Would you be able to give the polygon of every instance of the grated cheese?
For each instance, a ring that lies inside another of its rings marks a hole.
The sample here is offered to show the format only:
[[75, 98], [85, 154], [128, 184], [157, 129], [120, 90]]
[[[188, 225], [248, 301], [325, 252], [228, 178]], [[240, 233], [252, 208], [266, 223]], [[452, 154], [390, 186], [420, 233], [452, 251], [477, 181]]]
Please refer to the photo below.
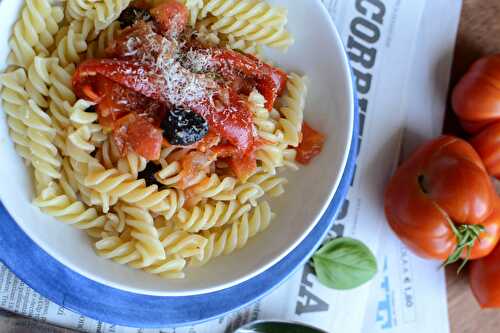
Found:
[[169, 103], [173, 105], [184, 106], [209, 98], [217, 91], [217, 84], [215, 80], [208, 75], [202, 74], [210, 68], [211, 58], [211, 54], [209, 50], [190, 50], [186, 52], [182, 51], [183, 45], [176, 40], [167, 38], [158, 34], [149, 26], [146, 33], [139, 39], [133, 35], [126, 43], [126, 47], [127, 55], [133, 56], [141, 63], [147, 63], [154, 66], [154, 73], [144, 73], [145, 76], [158, 78], [160, 81], [164, 81], [164, 89], [161, 93]]

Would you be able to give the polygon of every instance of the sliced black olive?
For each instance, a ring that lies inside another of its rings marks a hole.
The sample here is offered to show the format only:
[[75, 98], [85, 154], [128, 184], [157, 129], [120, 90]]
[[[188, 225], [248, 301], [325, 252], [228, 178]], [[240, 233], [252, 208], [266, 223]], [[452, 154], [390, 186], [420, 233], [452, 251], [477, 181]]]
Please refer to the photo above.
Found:
[[162, 169], [161, 165], [150, 162], [149, 162], [146, 167], [143, 171], [139, 172], [138, 177], [138, 179], [144, 179], [146, 183], [147, 187], [148, 186], [156, 184], [161, 186], [162, 185], [158, 183], [155, 177], [155, 174]]
[[168, 113], [162, 123], [163, 135], [167, 142], [173, 145], [186, 146], [193, 144], [202, 139], [208, 132], [208, 123], [203, 117], [195, 112], [185, 108], [177, 107]]
[[90, 106], [84, 110], [85, 112], [94, 113], [96, 112], [96, 107], [97, 106], [94, 105]]
[[120, 26], [122, 29], [132, 25], [137, 21], [142, 20], [146, 21], [146, 22], [151, 20], [152, 18], [148, 10], [140, 8], [130, 7], [129, 7], [124, 10], [123, 10], [118, 19], [119, 23], [120, 21]]

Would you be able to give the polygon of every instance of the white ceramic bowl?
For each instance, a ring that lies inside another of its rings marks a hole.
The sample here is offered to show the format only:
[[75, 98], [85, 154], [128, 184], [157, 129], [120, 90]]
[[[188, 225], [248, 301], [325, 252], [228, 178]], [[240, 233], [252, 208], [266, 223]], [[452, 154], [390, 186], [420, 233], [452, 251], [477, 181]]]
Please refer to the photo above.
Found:
[[[43, 213], [31, 203], [33, 194], [31, 176], [20, 157], [16, 153], [9, 135], [4, 112], [0, 112], [0, 198], [11, 215], [26, 234], [30, 237], [44, 250], [63, 264], [76, 272], [100, 283], [127, 291], [144, 294], [164, 296], [181, 296], [199, 294], [224, 289], [249, 279], [267, 269], [286, 255], [302, 241], [319, 220], [338, 187], [347, 159], [353, 128], [354, 105], [351, 78], [347, 58], [337, 32], [326, 10], [319, 0], [278, 0], [270, 2], [288, 7], [289, 13], [289, 28], [297, 41], [285, 55], [271, 51], [268, 56], [276, 63], [288, 70], [306, 74], [310, 79], [310, 86], [305, 117], [310, 124], [328, 136], [324, 151], [313, 163], [297, 172], [288, 174], [289, 180], [285, 195], [270, 203], [277, 216], [268, 230], [252, 239], [246, 247], [230, 255], [217, 258], [205, 267], [188, 269], [186, 280], [170, 281], [105, 260], [95, 254], [88, 238], [83, 232], [59, 222]], [[3, 0], [0, 6], [0, 72], [6, 67], [5, 62], [9, 51], [8, 40], [24, 0]]]

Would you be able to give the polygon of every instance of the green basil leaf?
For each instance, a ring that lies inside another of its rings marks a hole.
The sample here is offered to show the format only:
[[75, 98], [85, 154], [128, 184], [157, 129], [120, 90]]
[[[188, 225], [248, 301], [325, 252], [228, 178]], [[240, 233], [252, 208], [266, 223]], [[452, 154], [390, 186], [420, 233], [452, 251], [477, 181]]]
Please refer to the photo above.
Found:
[[287, 322], [271, 321], [257, 321], [259, 322], [254, 322], [242, 327], [235, 331], [235, 333], [326, 333], [325, 331], [306, 325], [298, 323]]
[[343, 290], [355, 288], [371, 280], [377, 271], [377, 263], [375, 258], [370, 249], [360, 241], [349, 238], [337, 238], [327, 243], [318, 250], [313, 257], [314, 268], [319, 281], [329, 288]]

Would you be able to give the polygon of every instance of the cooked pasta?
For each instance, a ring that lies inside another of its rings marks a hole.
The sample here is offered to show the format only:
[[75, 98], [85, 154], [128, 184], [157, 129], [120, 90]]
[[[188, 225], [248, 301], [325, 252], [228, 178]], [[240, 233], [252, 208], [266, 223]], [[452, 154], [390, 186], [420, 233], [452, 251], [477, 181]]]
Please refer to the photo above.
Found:
[[221, 200], [227, 201], [236, 198], [232, 196], [225, 197], [221, 197], [221, 193], [231, 192], [234, 188], [236, 184], [236, 180], [232, 177], [225, 177], [222, 179], [216, 174], [214, 173], [197, 184], [189, 188], [189, 195], [196, 196], [205, 199], [212, 198], [217, 196]]
[[120, 31], [120, 26], [119, 22], [112, 22], [107, 28], [100, 32], [98, 37], [88, 45], [88, 48], [86, 52], [86, 58], [90, 59], [93, 58], [102, 58], [105, 54], [105, 49], [110, 46], [114, 39], [119, 35]]
[[245, 246], [250, 238], [263, 231], [268, 227], [274, 215], [271, 211], [269, 204], [264, 200], [255, 208], [250, 212], [245, 213], [232, 223], [224, 227], [202, 233], [208, 240], [207, 244], [204, 250], [204, 255], [201, 260], [195, 257], [191, 259], [190, 264], [194, 266], [200, 266], [205, 264], [212, 259], [221, 255], [227, 255]]
[[11, 50], [8, 60], [9, 64], [28, 68], [36, 55], [41, 55], [48, 56], [50, 47], [54, 44], [54, 36], [58, 29], [58, 25], [63, 19], [63, 11], [61, 7], [57, 6], [50, 0], [27, 0], [21, 12], [21, 17], [14, 26], [13, 33], [9, 43]]
[[284, 28], [287, 22], [287, 10], [284, 8], [275, 8], [265, 1], [253, 0], [238, 0], [234, 1], [228, 0], [208, 0], [203, 7], [200, 14], [203, 18], [209, 13], [217, 17], [233, 17], [241, 21], [246, 21], [266, 27]]
[[61, 160], [56, 147], [52, 141], [56, 134], [55, 130], [52, 126], [52, 121], [49, 115], [44, 112], [31, 98], [28, 102], [27, 112], [25, 116], [25, 124], [27, 127], [27, 134], [29, 139], [29, 143], [31, 151], [31, 162], [36, 171], [48, 177], [47, 179], [52, 178], [56, 179], [60, 178], [60, 172]]
[[28, 95], [24, 88], [27, 78], [25, 70], [21, 68], [17, 69], [17, 70], [5, 73], [0, 75], [0, 86], [2, 89], [1, 93], [3, 110], [7, 114], [7, 118], [10, 136], [15, 144], [16, 150], [26, 161], [31, 161], [31, 153], [30, 142], [27, 133], [28, 129], [24, 122], [24, 116], [26, 112]]
[[89, 208], [79, 201], [74, 200], [64, 192], [60, 184], [56, 182], [51, 182], [34, 201], [34, 204], [42, 209], [47, 214], [55, 217], [59, 220], [69, 225], [71, 225], [77, 228], [86, 230], [103, 228], [106, 218], [104, 215], [99, 215], [95, 208]]
[[67, 18], [77, 21], [83, 21], [85, 18], [92, 17], [93, 13], [95, 0], [66, 0], [65, 14]]
[[93, 239], [96, 254], [115, 262], [165, 278], [184, 278], [187, 265], [201, 265], [223, 254], [229, 254], [247, 244], [250, 238], [267, 228], [274, 215], [266, 200], [284, 193], [287, 179], [278, 174], [284, 168], [299, 169], [295, 161], [300, 154], [307, 79], [296, 74], [289, 74], [261, 60], [264, 47], [286, 50], [294, 41], [287, 29], [287, 10], [273, 6], [262, 0], [147, 0], [138, 5], [128, 0], [27, 0], [12, 33], [7, 71], [0, 76], [2, 106], [16, 150], [33, 172], [36, 192], [34, 202], [42, 211], [67, 224], [83, 230]]
[[149, 266], [159, 260], [164, 260], [166, 256], [164, 248], [160, 240], [158, 231], [154, 224], [153, 218], [147, 210], [132, 206], [121, 204], [116, 206], [115, 211], [120, 212], [118, 216], [124, 220], [126, 225], [132, 229], [131, 233], [131, 237], [137, 241], [136, 246], [140, 247], [143, 254], [143, 261], [146, 266]]
[[208, 240], [204, 237], [198, 234], [193, 234], [179, 229], [175, 227], [174, 223], [169, 222], [167, 219], [163, 221], [164, 226], [162, 226], [158, 229], [159, 237], [167, 255], [178, 255], [184, 258], [188, 258], [195, 257], [199, 259], [203, 259], [204, 252], [203, 252]]
[[284, 193], [284, 185], [288, 182], [286, 178], [277, 176], [276, 171], [269, 172], [261, 168], [258, 168], [255, 173], [248, 180], [249, 183], [253, 183], [259, 185], [262, 190], [266, 193], [272, 197], [277, 197]]
[[28, 71], [28, 80], [26, 81], [25, 88], [31, 99], [35, 101], [37, 105], [43, 108], [47, 108], [49, 105], [47, 99], [46, 99], [49, 93], [48, 87], [50, 83], [49, 69], [53, 63], [57, 63], [57, 58], [49, 58], [37, 56], [33, 59], [33, 63], [29, 66]]
[[225, 201], [217, 201], [215, 205], [211, 203], [207, 203], [196, 206], [190, 210], [182, 208], [174, 218], [179, 228], [191, 232], [198, 232], [202, 230], [207, 230], [216, 227], [222, 226], [236, 219], [247, 212], [251, 209], [251, 205], [241, 205], [235, 201], [223, 202]]
[[66, 36], [58, 43], [57, 47], [52, 54], [52, 57], [58, 57], [62, 66], [66, 66], [73, 63], [76, 64], [80, 62], [81, 58], [81, 54], [87, 50], [87, 43], [83, 35], [74, 31], [71, 27], [67, 32]]
[[129, 6], [130, 0], [98, 0], [93, 5], [95, 12], [94, 22], [97, 30], [102, 30], [109, 26], [113, 21], [115, 21], [123, 10]]
[[297, 147], [300, 142], [300, 134], [302, 129], [303, 115], [307, 93], [307, 78], [293, 73], [289, 77], [287, 83], [287, 91], [282, 100], [283, 105], [280, 109], [280, 113], [284, 116], [279, 121], [279, 122], [284, 134], [284, 142], [293, 147]]

